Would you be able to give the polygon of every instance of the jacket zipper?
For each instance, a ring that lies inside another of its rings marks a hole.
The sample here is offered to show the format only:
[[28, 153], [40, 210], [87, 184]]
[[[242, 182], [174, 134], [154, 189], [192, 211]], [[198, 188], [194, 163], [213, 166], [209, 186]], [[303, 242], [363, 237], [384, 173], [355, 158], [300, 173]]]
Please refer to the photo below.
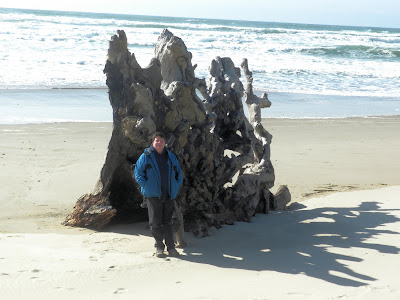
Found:
[[155, 155], [154, 154], [150, 154], [150, 160], [152, 164], [154, 169], [157, 170], [157, 176], [159, 180], [159, 196], [160, 194], [159, 198], [161, 198], [162, 194], [161, 187], [161, 177], [157, 162], [155, 163], [157, 164], [155, 164], [151, 155]]

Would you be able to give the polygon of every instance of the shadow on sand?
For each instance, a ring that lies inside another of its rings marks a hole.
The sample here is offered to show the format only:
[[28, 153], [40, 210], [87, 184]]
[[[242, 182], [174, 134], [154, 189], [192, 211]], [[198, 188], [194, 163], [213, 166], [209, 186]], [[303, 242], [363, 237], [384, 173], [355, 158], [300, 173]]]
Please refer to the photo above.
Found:
[[358, 273], [347, 266], [347, 262], [363, 262], [362, 256], [349, 255], [351, 248], [359, 248], [367, 250], [374, 250], [387, 254], [398, 254], [400, 249], [395, 246], [373, 243], [373, 239], [366, 240], [384, 234], [399, 234], [399, 232], [381, 229], [382, 225], [399, 222], [399, 218], [389, 213], [395, 211], [382, 209], [377, 202], [364, 202], [357, 207], [302, 209], [280, 212], [275, 212], [268, 215], [258, 215], [252, 219], [252, 223], [238, 223], [234, 226], [225, 226], [213, 235], [202, 239], [188, 237], [189, 245], [184, 251], [186, 255], [181, 258], [194, 263], [208, 264], [222, 268], [241, 269], [259, 271], [267, 270], [291, 274], [302, 274], [313, 277], [342, 286], [351, 286], [355, 287], [367, 285], [376, 279], [370, 275]]

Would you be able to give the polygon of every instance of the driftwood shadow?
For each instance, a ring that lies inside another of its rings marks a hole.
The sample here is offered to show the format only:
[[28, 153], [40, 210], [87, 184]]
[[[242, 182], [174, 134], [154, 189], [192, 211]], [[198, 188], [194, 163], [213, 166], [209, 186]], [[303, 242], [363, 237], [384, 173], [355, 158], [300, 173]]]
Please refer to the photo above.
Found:
[[140, 236], [145, 236], [152, 237], [149, 226], [148, 221], [143, 221], [145, 222], [130, 223], [120, 224], [110, 224], [101, 230], [96, 231], [99, 232], [105, 232], [119, 234], [123, 235]]
[[208, 264], [223, 268], [241, 269], [257, 271], [267, 270], [290, 274], [302, 274], [342, 286], [350, 286], [355, 287], [367, 285], [371, 282], [376, 280], [372, 274], [360, 274], [348, 267], [346, 262], [363, 262], [362, 258], [350, 255], [337, 254], [333, 248], [345, 249], [354, 248], [372, 249], [387, 254], [399, 254], [400, 248], [394, 246], [376, 243], [365, 240], [384, 234], [400, 234], [394, 231], [379, 229], [382, 225], [399, 222], [399, 218], [391, 214], [391, 210], [381, 208], [378, 202], [364, 202], [357, 207], [305, 209], [294, 211], [277, 212], [268, 216], [258, 215], [254, 218], [252, 223], [243, 223], [239, 226], [225, 227], [211, 236], [201, 239], [189, 239], [189, 247], [185, 249], [186, 256], [181, 258], [194, 263]]

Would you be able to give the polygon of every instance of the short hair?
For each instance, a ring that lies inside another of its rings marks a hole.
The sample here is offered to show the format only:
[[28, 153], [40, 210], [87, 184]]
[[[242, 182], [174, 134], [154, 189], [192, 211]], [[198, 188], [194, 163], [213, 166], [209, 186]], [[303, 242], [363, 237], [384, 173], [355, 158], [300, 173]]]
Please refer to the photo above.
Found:
[[156, 137], [160, 137], [164, 139], [165, 141], [166, 139], [165, 134], [162, 132], [155, 132], [152, 137], [152, 141], [154, 141]]

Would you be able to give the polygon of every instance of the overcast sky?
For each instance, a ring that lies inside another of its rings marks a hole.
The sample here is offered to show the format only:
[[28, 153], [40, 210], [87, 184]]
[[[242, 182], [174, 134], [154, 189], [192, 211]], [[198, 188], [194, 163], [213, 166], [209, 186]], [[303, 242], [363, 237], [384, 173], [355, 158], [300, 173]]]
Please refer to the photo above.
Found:
[[272, 22], [285, 22], [319, 24], [391, 27], [400, 28], [400, 0], [246, 0], [222, 0], [218, 1], [214, 0], [193, 1], [183, 0], [70, 0], [63, 1], [32, 0], [0, 0], [0, 7], [58, 10], [113, 13], [126, 14], [186, 17], [241, 20], [252, 20]]

